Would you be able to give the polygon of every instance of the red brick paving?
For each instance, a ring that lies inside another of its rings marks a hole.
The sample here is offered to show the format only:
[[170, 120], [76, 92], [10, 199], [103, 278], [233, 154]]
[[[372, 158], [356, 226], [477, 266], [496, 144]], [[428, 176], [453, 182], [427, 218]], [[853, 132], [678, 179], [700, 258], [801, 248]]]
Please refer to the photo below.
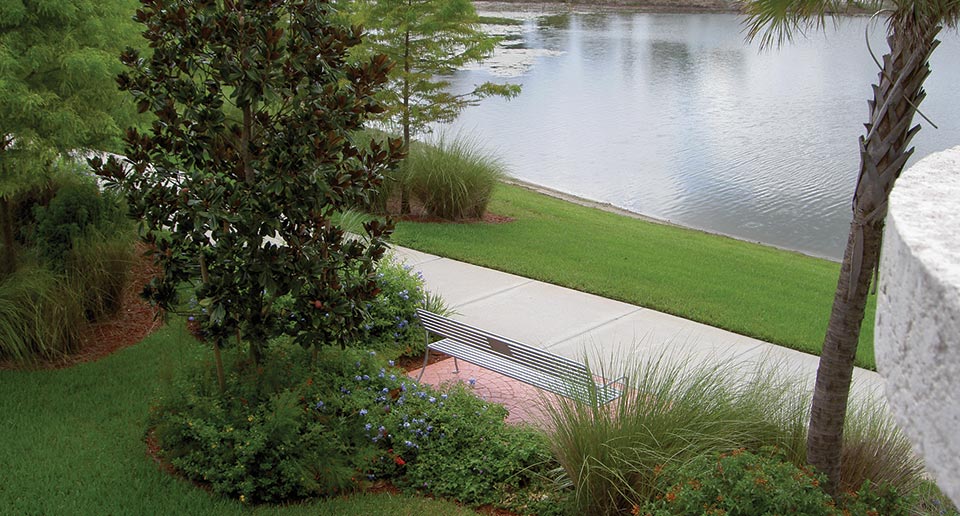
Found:
[[[472, 386], [474, 392], [484, 400], [504, 405], [510, 413], [505, 421], [515, 424], [526, 423], [546, 428], [549, 420], [541, 408], [551, 395], [534, 387], [497, 373], [466, 362], [459, 359], [459, 373], [455, 372], [454, 362], [451, 357], [434, 363], [427, 366], [422, 379], [423, 383], [438, 386], [448, 382], [460, 382], [469, 384], [471, 379], [475, 381]], [[409, 376], [416, 378], [420, 373], [420, 368], [408, 372]]]

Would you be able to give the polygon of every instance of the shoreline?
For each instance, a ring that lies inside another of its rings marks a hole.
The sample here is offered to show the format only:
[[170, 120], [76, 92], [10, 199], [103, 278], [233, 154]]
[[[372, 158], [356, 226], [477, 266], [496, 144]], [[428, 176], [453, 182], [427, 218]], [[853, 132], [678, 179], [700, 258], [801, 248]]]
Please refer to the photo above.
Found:
[[602, 0], [598, 3], [536, 0], [473, 0], [476, 6], [489, 6], [496, 9], [516, 8], [522, 10], [559, 10], [564, 8], [571, 11], [617, 11], [628, 10], [637, 12], [690, 14], [701, 13], [737, 13], [741, 12], [742, 1], [710, 0], [687, 1], [683, 0]]
[[500, 180], [505, 184], [518, 187], [567, 202], [646, 222], [695, 231], [711, 235], [729, 238], [742, 242], [764, 246], [813, 258], [822, 259], [839, 264], [842, 260], [833, 257], [807, 252], [800, 250], [744, 238], [718, 231], [692, 226], [677, 223], [667, 219], [662, 219], [630, 211], [607, 202], [599, 201], [582, 197], [545, 186], [511, 177]]
[[[656, 14], [723, 14], [742, 14], [742, 9], [745, 2], [740, 0], [601, 0], [596, 3], [558, 0], [472, 0], [475, 7], [485, 7], [495, 10], [507, 10], [512, 8], [523, 11], [543, 11], [547, 10], [575, 12], [607, 12], [626, 11]], [[851, 5], [842, 11], [824, 13], [828, 16], [871, 16], [872, 12]]]

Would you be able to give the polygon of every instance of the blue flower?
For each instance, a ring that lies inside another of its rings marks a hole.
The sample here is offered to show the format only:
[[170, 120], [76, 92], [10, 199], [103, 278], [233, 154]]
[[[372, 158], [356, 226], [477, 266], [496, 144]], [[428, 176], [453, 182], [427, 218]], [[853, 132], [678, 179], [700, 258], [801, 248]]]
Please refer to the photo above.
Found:
[[370, 423], [368, 423], [364, 425], [364, 427], [367, 431], [371, 430], [372, 426], [372, 424]]
[[448, 398], [448, 396], [445, 392], [444, 394], [441, 394], [441, 399], [445, 399], [444, 400]]
[[405, 428], [409, 428], [410, 427], [410, 423], [408, 422], [404, 422], [402, 426]]
[[390, 365], [391, 367], [395, 365], [395, 364], [394, 360], [389, 360], [388, 363], [389, 367]]
[[468, 381], [468, 383], [472, 386], [474, 386], [476, 383], [476, 379], [474, 378], [470, 378]]
[[358, 381], [358, 382], [363, 380], [364, 379], [360, 376], [359, 375], [355, 376], [355, 380]]
[[409, 298], [409, 294], [408, 290], [405, 289], [398, 293], [398, 295], [400, 298], [404, 300], [408, 300]]
[[[367, 409], [362, 409], [359, 411], [359, 415], [362, 416], [368, 415], [366, 414], [368, 413]], [[369, 424], [368, 425], [369, 427]]]
[[430, 404], [431, 403], [435, 403], [436, 402], [436, 398], [431, 396], [428, 400]]
[[409, 448], [411, 448], [416, 446], [414, 443], [408, 440], [407, 440], [403, 443]]
[[390, 378], [393, 382], [394, 381], [397, 379], [396, 375], [392, 374], [391, 373]]
[[365, 381], [370, 379], [369, 375], [363, 375], [362, 379], [365, 380]]
[[192, 316], [189, 316], [188, 319], [188, 321], [192, 321], [191, 322], [195, 320], [196, 319]]
[[322, 401], [317, 401], [316, 405], [316, 409], [319, 410], [323, 408], [324, 406], [324, 402]]

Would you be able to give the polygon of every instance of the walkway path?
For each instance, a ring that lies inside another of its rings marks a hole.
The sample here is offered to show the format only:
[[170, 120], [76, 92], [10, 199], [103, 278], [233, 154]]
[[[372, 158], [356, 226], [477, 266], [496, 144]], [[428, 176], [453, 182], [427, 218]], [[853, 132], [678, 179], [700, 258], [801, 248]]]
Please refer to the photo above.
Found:
[[[695, 362], [728, 360], [749, 363], [760, 361], [776, 365], [783, 374], [798, 375], [812, 389], [818, 363], [818, 357], [652, 310], [522, 277], [404, 248], [395, 248], [397, 257], [423, 274], [427, 289], [440, 295], [455, 312], [454, 318], [477, 327], [580, 361], [588, 357], [592, 364], [611, 364], [614, 357], [619, 363], [658, 356], [662, 353]], [[476, 388], [491, 401], [507, 401], [514, 420], [536, 420], [540, 417], [526, 411], [531, 405], [529, 397], [536, 396], [536, 391], [487, 371], [469, 367], [459, 375], [460, 380], [476, 379]], [[854, 372], [854, 394], [882, 393], [883, 380], [877, 373], [858, 368]], [[452, 365], [441, 362], [428, 368], [423, 380], [432, 383], [458, 378], [451, 375]]]

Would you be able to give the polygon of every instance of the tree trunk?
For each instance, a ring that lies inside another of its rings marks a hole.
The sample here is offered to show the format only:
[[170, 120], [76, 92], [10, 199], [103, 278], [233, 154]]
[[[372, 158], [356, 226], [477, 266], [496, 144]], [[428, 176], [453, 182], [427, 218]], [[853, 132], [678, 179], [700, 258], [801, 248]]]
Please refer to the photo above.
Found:
[[[404, 71], [402, 87], [403, 111], [402, 121], [403, 131], [403, 150], [404, 156], [409, 156], [409, 152], [411, 132], [410, 95], [409, 75], [411, 70], [410, 55], [410, 31], [407, 30], [405, 36], [404, 59]], [[408, 187], [406, 177], [402, 176], [400, 181], [401, 201], [401, 206], [400, 211], [401, 215], [408, 215], [411, 211]]]
[[16, 244], [13, 223], [13, 213], [12, 201], [5, 197], [0, 196], [0, 232], [2, 232], [2, 237], [3, 251], [0, 257], [0, 276], [5, 276], [14, 272], [16, 268]]
[[895, 181], [913, 150], [907, 147], [920, 126], [910, 127], [915, 112], [924, 95], [921, 86], [929, 73], [928, 58], [938, 43], [935, 38], [940, 28], [929, 21], [902, 15], [891, 20], [891, 30], [888, 40], [890, 53], [884, 56], [878, 85], [874, 85], [874, 98], [869, 102], [871, 122], [866, 125], [867, 135], [860, 138], [861, 166], [853, 203], [853, 218], [820, 360], [812, 404], [807, 446], [807, 461], [828, 476], [826, 491], [835, 496], [840, 486], [843, 429], [858, 340], [871, 281], [878, 263], [888, 199]]
[[[812, 405], [807, 445], [807, 461], [828, 476], [827, 491], [834, 495], [840, 480], [840, 462], [842, 447], [842, 435], [855, 357], [871, 281], [879, 255], [883, 224], [882, 220], [878, 223], [866, 225], [862, 229], [864, 248], [857, 250], [856, 222], [852, 223], [819, 365]], [[853, 254], [862, 251], [862, 266], [854, 278], [852, 271]]]

